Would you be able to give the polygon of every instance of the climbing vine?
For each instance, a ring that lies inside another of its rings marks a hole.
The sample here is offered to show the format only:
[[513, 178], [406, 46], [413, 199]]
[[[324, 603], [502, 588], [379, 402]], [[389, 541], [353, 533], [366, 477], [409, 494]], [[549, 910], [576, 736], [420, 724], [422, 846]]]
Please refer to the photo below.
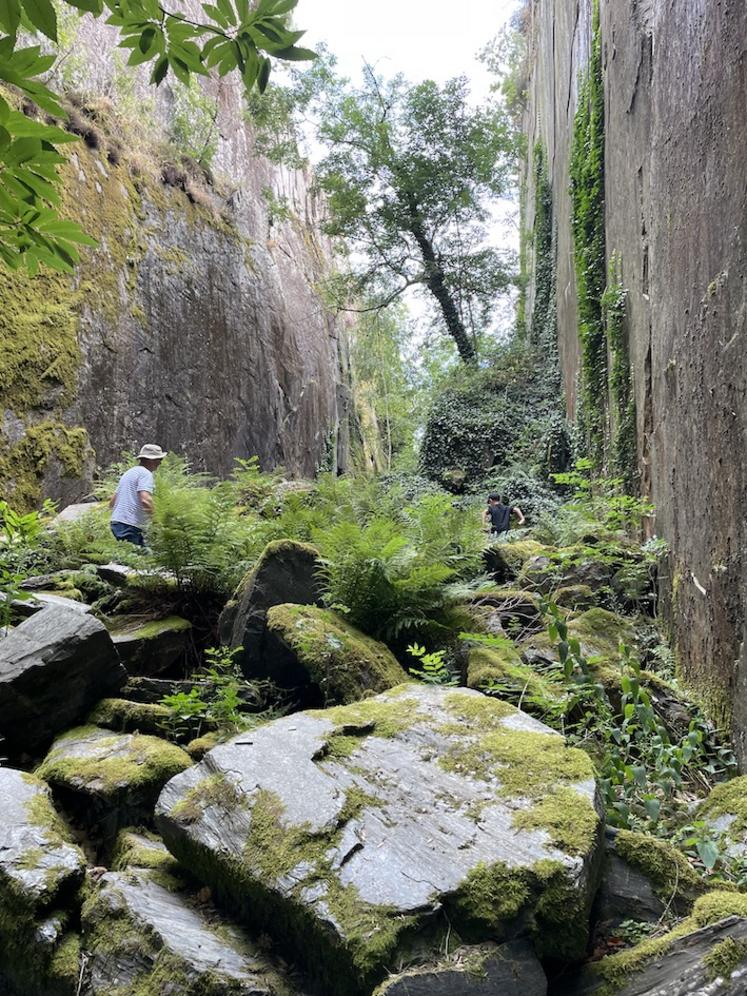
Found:
[[530, 337], [532, 344], [540, 349], [543, 355], [554, 359], [557, 367], [557, 338], [555, 294], [556, 288], [556, 261], [552, 188], [548, 174], [546, 158], [542, 145], [538, 141], [534, 150], [535, 212], [533, 235], [535, 275], [535, 294]]
[[574, 123], [570, 167], [573, 235], [578, 305], [579, 331], [582, 352], [581, 419], [586, 434], [590, 455], [598, 466], [603, 466], [607, 431], [607, 390], [608, 364], [606, 331], [602, 311], [602, 299], [606, 282], [606, 254], [604, 216], [605, 198], [604, 158], [605, 148], [604, 117], [604, 98], [599, 3], [595, 0], [593, 16], [593, 39], [589, 67], [580, 80], [578, 108]]
[[611, 458], [614, 473], [622, 479], [627, 493], [634, 494], [637, 484], [636, 412], [630, 360], [624, 326], [627, 292], [621, 281], [621, 261], [618, 254], [613, 253], [609, 265], [608, 282], [602, 298], [602, 303], [609, 354], [609, 402], [611, 410], [612, 435]]

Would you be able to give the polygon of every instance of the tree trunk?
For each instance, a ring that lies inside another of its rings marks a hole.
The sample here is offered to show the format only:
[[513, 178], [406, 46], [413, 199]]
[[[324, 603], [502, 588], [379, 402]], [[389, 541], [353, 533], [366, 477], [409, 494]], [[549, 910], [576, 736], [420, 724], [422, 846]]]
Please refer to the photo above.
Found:
[[406, 196], [408, 211], [410, 218], [410, 231], [417, 243], [424, 261], [427, 275], [426, 285], [438, 303], [444, 318], [448, 330], [455, 342], [462, 361], [468, 364], [476, 364], [477, 356], [474, 346], [461, 320], [454, 298], [446, 285], [444, 272], [438, 263], [432, 243], [427, 237], [420, 218], [416, 197], [409, 192]]

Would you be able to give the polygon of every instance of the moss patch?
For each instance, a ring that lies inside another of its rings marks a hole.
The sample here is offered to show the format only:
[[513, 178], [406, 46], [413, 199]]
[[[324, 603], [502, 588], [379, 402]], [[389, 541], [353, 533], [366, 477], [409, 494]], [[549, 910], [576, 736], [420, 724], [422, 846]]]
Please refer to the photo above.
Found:
[[94, 733], [100, 733], [99, 727], [89, 726], [74, 729], [55, 741], [49, 753], [37, 770], [39, 776], [54, 785], [107, 798], [138, 788], [156, 788], [191, 765], [191, 759], [182, 749], [156, 737], [134, 734], [99, 737], [91, 741], [88, 756], [71, 756], [68, 750], [74, 741], [82, 740]]
[[551, 843], [565, 853], [572, 855], [583, 855], [588, 853], [599, 827], [599, 818], [590, 800], [582, 797], [571, 788], [562, 788], [547, 795], [535, 804], [530, 810], [517, 812], [513, 820], [513, 826], [518, 829], [542, 830], [548, 834]]
[[736, 840], [744, 837], [747, 833], [747, 774], [715, 786], [707, 798], [699, 807], [697, 813], [699, 819], [714, 820], [726, 816], [734, 816], [733, 820], [725, 831], [729, 837]]
[[747, 894], [723, 890], [719, 888], [700, 897], [693, 906], [692, 918], [698, 927], [704, 927], [731, 916], [738, 916], [747, 919]]
[[709, 980], [713, 981], [719, 978], [728, 980], [735, 969], [747, 960], [747, 940], [738, 940], [734, 938], [726, 938], [705, 955], [703, 960], [708, 970]]
[[649, 880], [659, 898], [666, 904], [674, 900], [690, 905], [696, 897], [707, 891], [708, 886], [689, 863], [683, 854], [666, 841], [649, 835], [621, 829], [615, 839], [615, 850], [623, 861], [642, 872]]
[[291, 650], [330, 703], [349, 703], [369, 694], [379, 693], [402, 683], [408, 678], [396, 659], [386, 646], [360, 632], [330, 610], [315, 607], [285, 604], [271, 607], [267, 615], [267, 629]]
[[468, 659], [467, 685], [471, 688], [502, 696], [510, 697], [512, 702], [521, 700], [523, 708], [530, 712], [536, 711], [545, 712], [552, 703], [561, 701], [566, 697], [562, 686], [543, 676], [521, 661], [518, 651], [508, 647], [505, 651], [499, 649], [479, 647], [470, 651]]
[[134, 702], [124, 699], [110, 699], [102, 699], [88, 717], [88, 723], [117, 731], [129, 732], [137, 730], [149, 733], [159, 733], [167, 722], [170, 716], [170, 712], [165, 706]]

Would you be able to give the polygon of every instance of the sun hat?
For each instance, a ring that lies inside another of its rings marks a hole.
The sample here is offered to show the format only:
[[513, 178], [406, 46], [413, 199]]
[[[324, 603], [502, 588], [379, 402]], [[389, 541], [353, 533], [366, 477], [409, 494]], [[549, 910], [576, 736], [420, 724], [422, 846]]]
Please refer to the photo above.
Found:
[[162, 450], [157, 444], [144, 444], [137, 456], [138, 459], [144, 459], [159, 460], [164, 458], [167, 454], [167, 452]]

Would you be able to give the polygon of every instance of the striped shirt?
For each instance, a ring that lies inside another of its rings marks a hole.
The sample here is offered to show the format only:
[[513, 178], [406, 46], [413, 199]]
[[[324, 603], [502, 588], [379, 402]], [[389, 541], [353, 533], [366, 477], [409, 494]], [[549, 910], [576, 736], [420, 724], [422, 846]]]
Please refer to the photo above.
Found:
[[127, 524], [141, 528], [146, 524], [147, 514], [138, 496], [138, 492], [145, 491], [152, 494], [154, 490], [154, 478], [152, 472], [142, 466], [135, 466], [124, 473], [118, 484], [111, 518], [112, 522]]

